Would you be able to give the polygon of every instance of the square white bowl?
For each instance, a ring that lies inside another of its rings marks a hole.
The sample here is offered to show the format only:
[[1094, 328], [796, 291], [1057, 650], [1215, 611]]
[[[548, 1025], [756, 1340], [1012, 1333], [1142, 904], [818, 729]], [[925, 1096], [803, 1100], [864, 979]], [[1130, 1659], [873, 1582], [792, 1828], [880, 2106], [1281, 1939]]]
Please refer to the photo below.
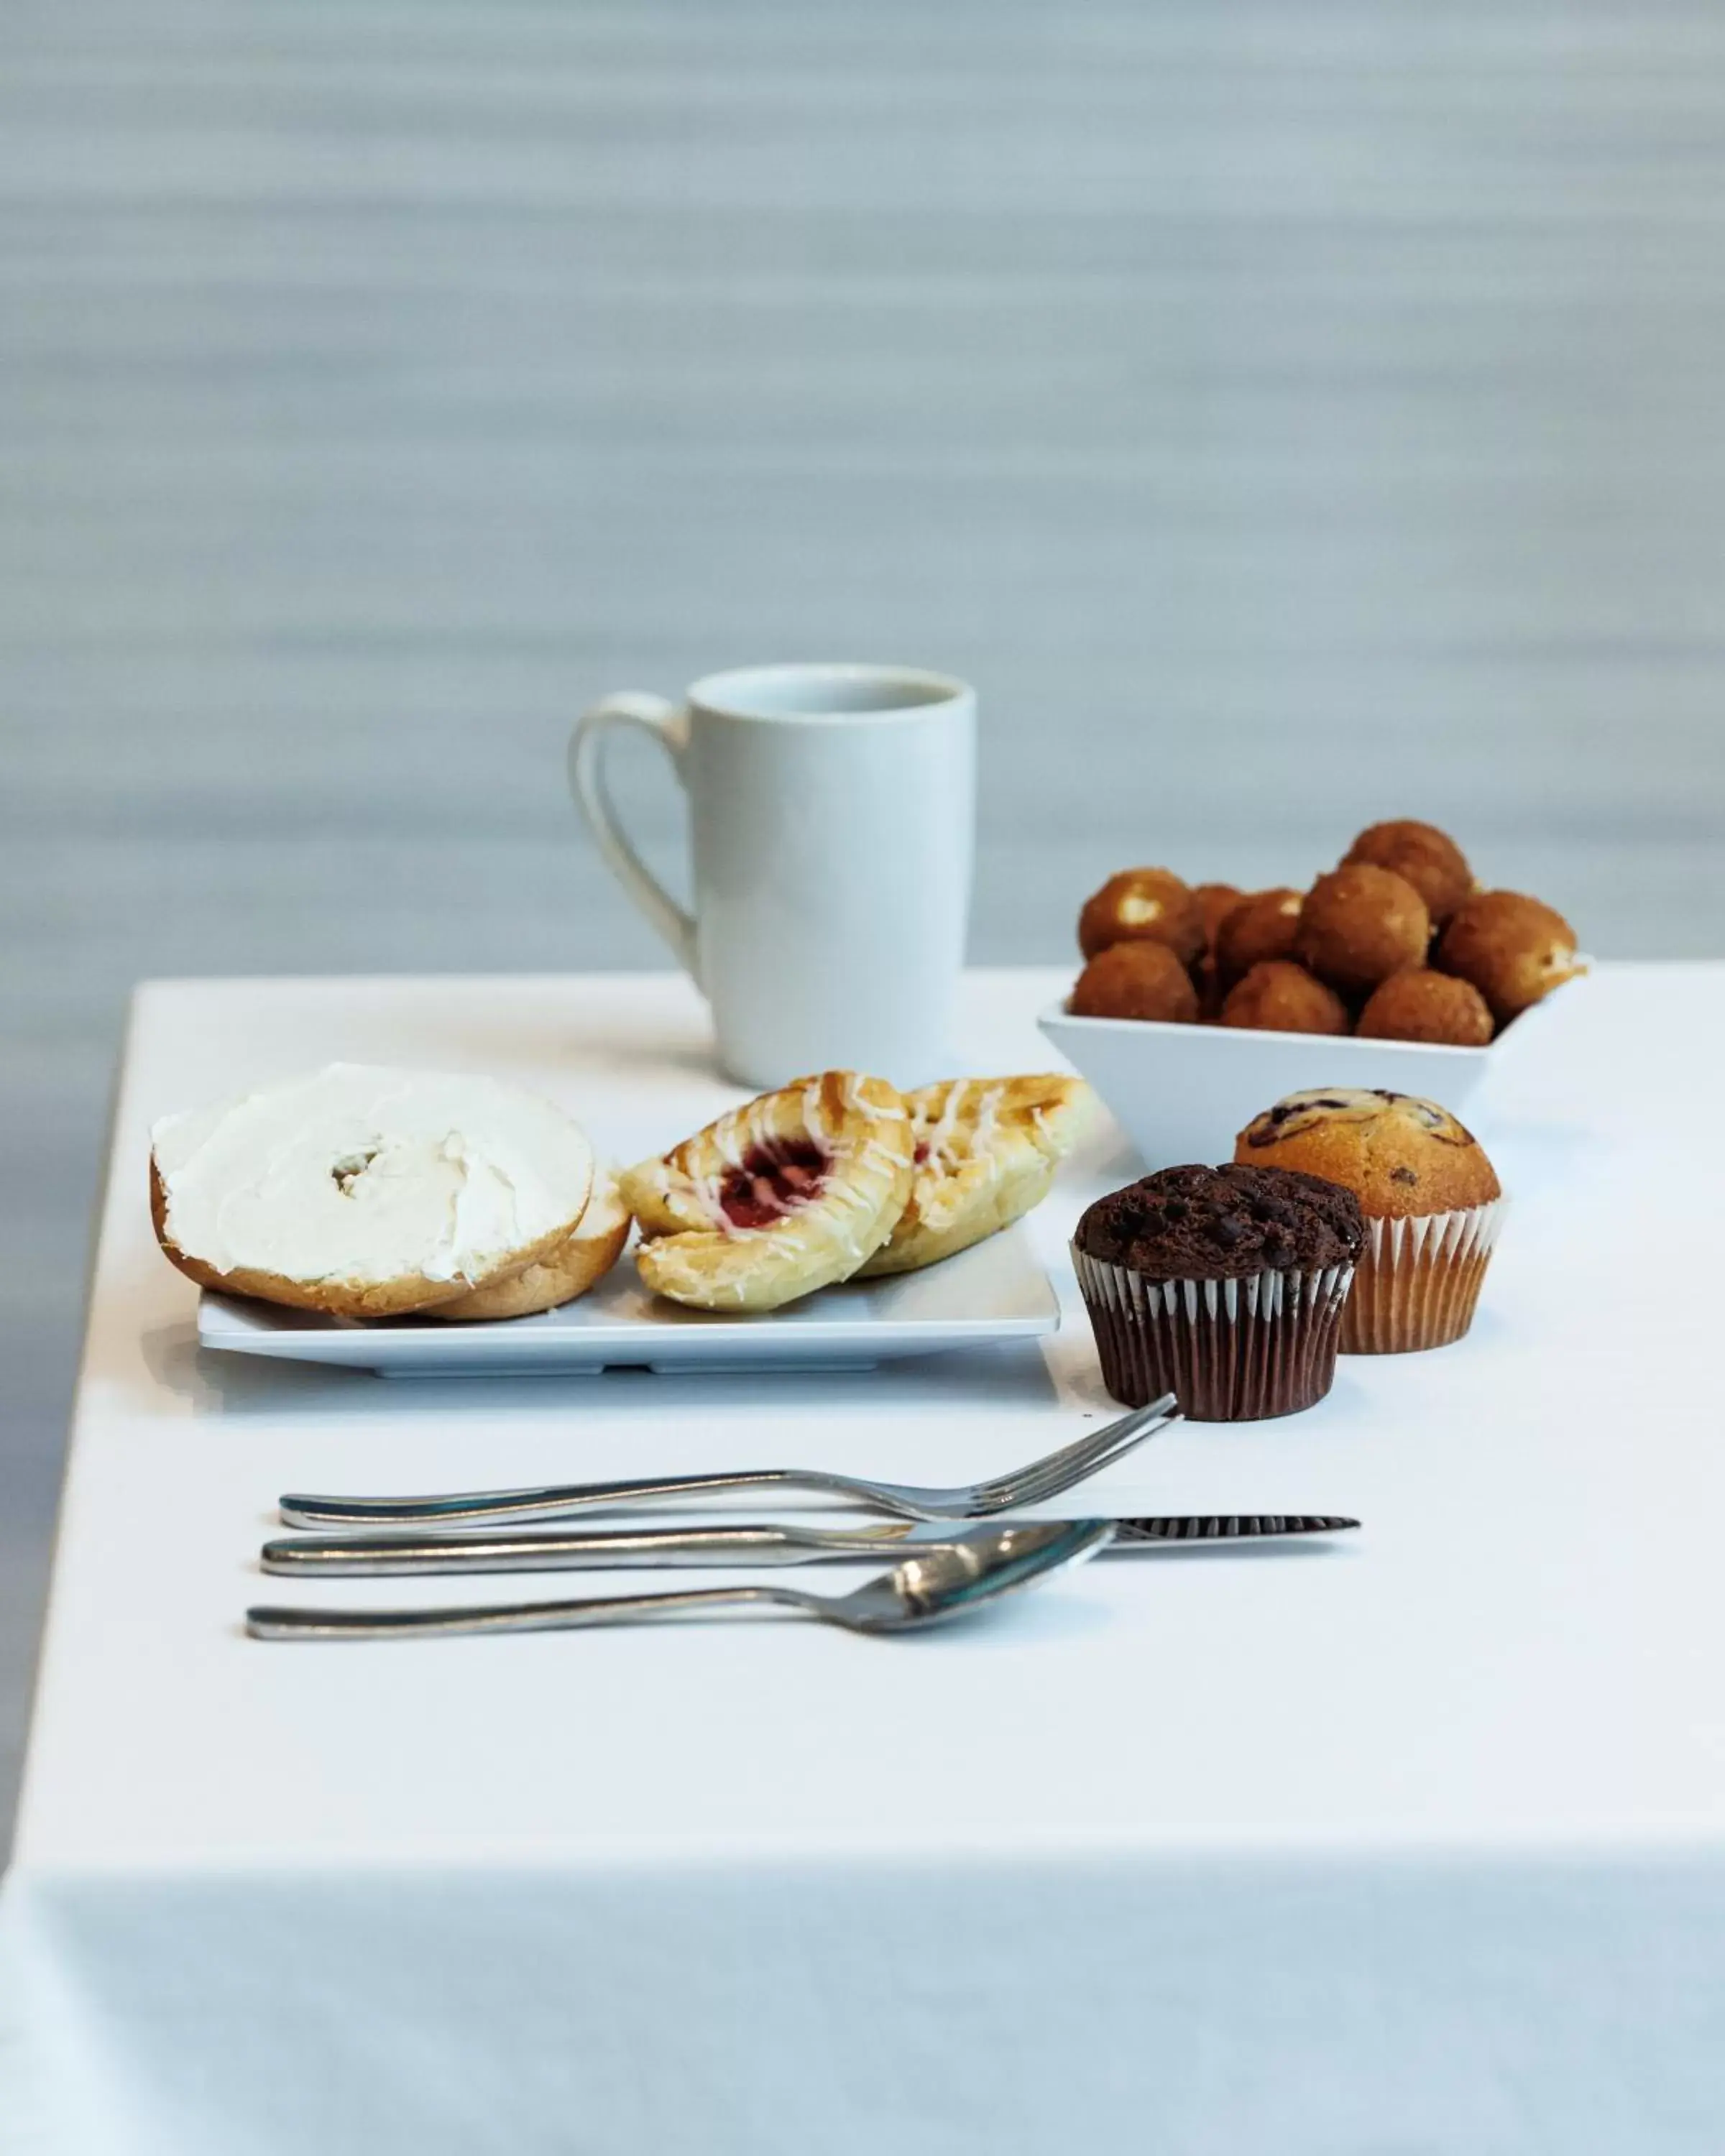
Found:
[[1236, 1136], [1253, 1118], [1291, 1092], [1324, 1086], [1381, 1088], [1426, 1097], [1459, 1114], [1490, 1072], [1543, 1030], [1553, 1004], [1575, 993], [1573, 983], [1518, 1019], [1486, 1048], [1475, 1048], [1151, 1021], [1076, 1017], [1059, 1004], [1042, 1011], [1037, 1021], [1042, 1032], [1091, 1084], [1131, 1138], [1149, 1168], [1190, 1163], [1214, 1165], [1231, 1159]]

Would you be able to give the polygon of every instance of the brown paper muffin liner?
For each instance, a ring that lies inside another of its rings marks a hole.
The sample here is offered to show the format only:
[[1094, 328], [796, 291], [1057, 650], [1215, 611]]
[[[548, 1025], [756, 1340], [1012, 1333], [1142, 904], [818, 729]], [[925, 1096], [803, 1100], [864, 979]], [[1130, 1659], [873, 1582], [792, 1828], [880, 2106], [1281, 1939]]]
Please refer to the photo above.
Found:
[[1241, 1279], [1154, 1281], [1127, 1268], [1098, 1260], [1073, 1246], [1073, 1259], [1099, 1351], [1104, 1381], [1111, 1394], [1126, 1405], [1142, 1405], [1171, 1391], [1188, 1419], [1204, 1422], [1268, 1419], [1296, 1412], [1323, 1398], [1333, 1379], [1340, 1317], [1353, 1271], [1345, 1265], [1310, 1273], [1267, 1270]]
[[1471, 1322], [1486, 1267], [1502, 1228], [1507, 1202], [1501, 1198], [1481, 1206], [1405, 1219], [1367, 1219], [1368, 1235], [1341, 1321], [1340, 1353], [1361, 1354], [1413, 1352], [1451, 1343], [1464, 1336]]

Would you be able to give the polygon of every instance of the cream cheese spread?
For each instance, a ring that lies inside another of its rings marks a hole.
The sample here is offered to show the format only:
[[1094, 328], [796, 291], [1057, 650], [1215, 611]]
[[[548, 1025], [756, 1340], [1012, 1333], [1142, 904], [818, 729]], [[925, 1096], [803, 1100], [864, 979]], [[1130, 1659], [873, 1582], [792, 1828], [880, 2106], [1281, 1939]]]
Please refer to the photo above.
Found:
[[593, 1155], [582, 1127], [551, 1102], [513, 1084], [486, 1077], [336, 1064], [161, 1122], [151, 1129], [153, 1157], [167, 1199], [166, 1233], [180, 1250], [221, 1272], [264, 1271], [300, 1281], [382, 1282], [415, 1275], [434, 1281], [483, 1281], [509, 1256], [577, 1222], [593, 1185]]

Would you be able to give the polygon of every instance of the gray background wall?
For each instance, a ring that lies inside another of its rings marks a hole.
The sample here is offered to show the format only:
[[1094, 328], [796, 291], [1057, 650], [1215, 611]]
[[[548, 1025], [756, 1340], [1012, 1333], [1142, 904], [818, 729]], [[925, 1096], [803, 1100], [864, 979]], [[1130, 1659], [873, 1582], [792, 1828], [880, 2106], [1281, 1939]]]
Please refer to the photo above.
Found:
[[[448, 0], [12, 0], [0, 16], [0, 1845], [49, 1528], [105, 1091], [126, 987], [146, 973], [642, 965], [659, 957], [571, 827], [559, 772], [567, 721], [593, 693], [763, 657], [890, 656], [973, 675], [987, 714], [977, 957], [1060, 957], [1077, 899], [1111, 867], [1145, 858], [1244, 881], [1303, 880], [1373, 815], [1420, 813], [1454, 825], [1489, 874], [1558, 901], [1599, 952], [1714, 952], [1724, 946], [1725, 18], [1706, 2], [1486, 0], [872, 4]], [[635, 796], [667, 855], [675, 817], [647, 771]]]

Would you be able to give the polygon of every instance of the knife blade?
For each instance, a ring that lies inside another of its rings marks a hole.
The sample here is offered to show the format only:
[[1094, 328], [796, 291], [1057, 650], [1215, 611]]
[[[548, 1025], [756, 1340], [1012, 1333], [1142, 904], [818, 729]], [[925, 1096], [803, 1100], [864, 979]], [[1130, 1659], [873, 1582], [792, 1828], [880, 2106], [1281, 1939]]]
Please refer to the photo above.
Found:
[[1361, 1526], [1359, 1520], [1349, 1517], [1315, 1514], [1173, 1515], [1120, 1519], [1111, 1548], [1115, 1551], [1151, 1544], [1185, 1543], [1217, 1543], [1353, 1530]]
[[[296, 1577], [355, 1577], [663, 1566], [750, 1566], [854, 1559], [950, 1543], [975, 1522], [897, 1522], [857, 1529], [773, 1523], [509, 1533], [407, 1532], [278, 1537], [264, 1544], [259, 1562], [265, 1573]], [[1103, 1555], [1129, 1555], [1173, 1546], [1213, 1546], [1344, 1531], [1359, 1527], [1355, 1518], [1315, 1514], [1146, 1516], [1122, 1519]], [[999, 1527], [1014, 1523], [1001, 1518], [986, 1523]]]

